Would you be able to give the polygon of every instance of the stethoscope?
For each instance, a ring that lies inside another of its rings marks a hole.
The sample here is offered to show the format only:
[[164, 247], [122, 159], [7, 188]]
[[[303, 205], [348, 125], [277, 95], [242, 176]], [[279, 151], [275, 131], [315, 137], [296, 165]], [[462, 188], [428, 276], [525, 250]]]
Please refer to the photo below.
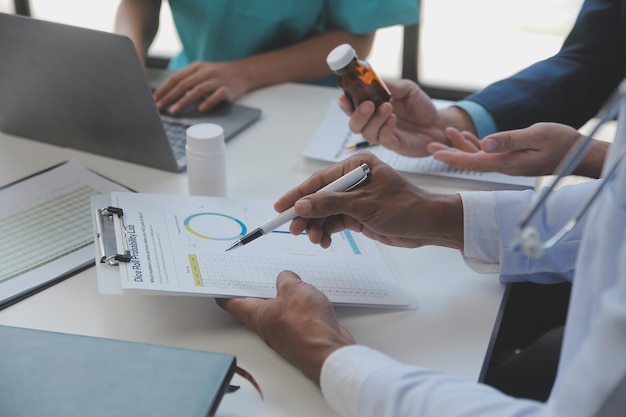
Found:
[[592, 194], [571, 219], [559, 230], [543, 242], [537, 228], [528, 225], [534, 217], [545, 204], [548, 197], [555, 189], [562, 178], [573, 172], [588, 151], [595, 135], [603, 124], [616, 118], [621, 105], [626, 105], [626, 79], [620, 85], [616, 94], [603, 107], [603, 115], [588, 136], [581, 136], [556, 168], [555, 173], [555, 178], [550, 185], [541, 189], [533, 205], [524, 214], [520, 220], [511, 240], [511, 244], [514, 250], [522, 250], [531, 258], [540, 258], [546, 249], [553, 247], [571, 231], [582, 218], [604, 187], [615, 173], [625, 153], [626, 149], [620, 153], [609, 168], [605, 172], [601, 180]]

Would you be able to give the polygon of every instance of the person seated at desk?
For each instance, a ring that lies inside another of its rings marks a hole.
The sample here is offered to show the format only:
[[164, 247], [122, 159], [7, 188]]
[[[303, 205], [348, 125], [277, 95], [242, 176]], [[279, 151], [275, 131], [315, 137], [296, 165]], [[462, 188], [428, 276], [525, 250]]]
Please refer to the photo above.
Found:
[[[369, 143], [380, 144], [403, 155], [420, 157], [434, 153], [435, 158], [459, 168], [483, 171], [497, 171], [509, 174], [535, 176], [553, 173], [556, 164], [570, 147], [575, 134], [562, 136], [560, 142], [531, 135], [519, 135], [513, 132], [503, 135], [492, 135], [498, 131], [511, 131], [525, 128], [539, 122], [553, 122], [567, 125], [578, 129], [598, 113], [602, 106], [616, 89], [626, 73], [626, 8], [621, 0], [585, 0], [575, 23], [558, 54], [537, 63], [508, 78], [495, 83], [447, 108], [437, 111], [428, 96], [414, 83], [409, 81], [389, 82], [392, 98], [390, 104], [385, 103], [375, 110], [372, 102], [365, 102], [353, 112], [347, 100], [341, 100], [342, 109], [351, 116], [350, 127], [354, 132], [362, 134]], [[574, 174], [595, 178], [600, 175], [608, 144], [597, 140]], [[478, 144], [460, 136], [464, 131], [483, 140]], [[453, 151], [447, 146], [461, 146]]]
[[[388, 26], [415, 24], [418, 19], [418, 3], [414, 0], [389, 0], [384, 2], [345, 0], [330, 2], [309, 0], [304, 2], [282, 1], [235, 1], [225, 0], [205, 2], [178, 0], [169, 0], [170, 7], [183, 49], [169, 64], [169, 69], [178, 70], [153, 94], [160, 110], [168, 108], [174, 114], [201, 99], [199, 110], [206, 110], [225, 100], [232, 102], [253, 89], [283, 82], [315, 82], [327, 85], [336, 85], [336, 80], [326, 62], [326, 56], [338, 44], [350, 42], [362, 58], [369, 54], [377, 29]], [[158, 28], [161, 0], [121, 0], [115, 22], [115, 32], [130, 36], [141, 59], [145, 61], [145, 56]]]
[[[340, 324], [327, 297], [311, 285], [300, 280], [296, 272], [284, 271], [277, 278], [277, 297], [267, 300], [248, 298], [218, 300], [220, 306], [239, 318], [271, 347], [302, 371], [305, 376], [321, 386], [322, 393], [331, 407], [343, 416], [378, 417], [392, 416], [483, 417], [531, 416], [574, 417], [615, 417], [623, 414], [626, 404], [626, 223], [626, 168], [622, 160], [626, 151], [626, 109], [625, 105], [620, 117], [625, 118], [607, 158], [607, 164], [617, 164], [616, 176], [610, 176], [591, 209], [567, 235], [537, 259], [517, 250], [512, 242], [519, 220], [535, 200], [535, 191], [462, 192], [458, 194], [435, 194], [419, 188], [370, 153], [361, 153], [316, 174], [277, 200], [274, 208], [280, 212], [294, 205], [298, 217], [289, 225], [292, 234], [306, 232], [312, 242], [326, 248], [330, 246], [333, 234], [345, 229], [356, 231], [387, 245], [415, 248], [427, 245], [437, 245], [460, 250], [468, 266], [479, 272], [500, 273], [501, 282], [533, 281], [548, 284], [565, 277], [572, 282], [572, 294], [556, 382], [547, 402], [512, 397], [488, 386], [423, 367], [400, 363], [382, 353], [356, 343], [349, 331]], [[529, 224], [537, 228], [542, 238], [552, 236], [572, 217], [603, 181], [598, 179], [556, 189]], [[362, 163], [369, 164], [372, 173], [366, 183], [346, 193], [314, 192]], [[551, 124], [544, 124], [545, 133], [560, 141], [563, 130]]]

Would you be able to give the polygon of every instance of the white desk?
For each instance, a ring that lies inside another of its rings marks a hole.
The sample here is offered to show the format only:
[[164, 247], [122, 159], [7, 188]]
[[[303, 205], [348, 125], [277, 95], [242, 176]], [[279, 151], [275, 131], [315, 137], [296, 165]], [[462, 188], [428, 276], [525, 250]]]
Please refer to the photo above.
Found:
[[[253, 374], [263, 389], [266, 398], [263, 402], [250, 385], [237, 377], [234, 382], [243, 386], [238, 392], [225, 397], [217, 413], [221, 417], [265, 416], [278, 417], [335, 415], [325, 403], [318, 388], [267, 347], [253, 334], [208, 298], [175, 296], [103, 296], [98, 293], [94, 268], [91, 268], [0, 312], [0, 324], [231, 353], [237, 355], [238, 363]], [[403, 362], [449, 371], [474, 381], [478, 378], [504, 288], [493, 275], [478, 275], [465, 266], [458, 252], [444, 248], [427, 247], [419, 249], [391, 249], [391, 255], [421, 306], [416, 312], [343, 307], [338, 309], [339, 320], [353, 333], [358, 342], [380, 350]], [[252, 92], [241, 103], [262, 108], [264, 112], [259, 121], [227, 144], [229, 196], [274, 199], [326, 164], [303, 159], [300, 154], [322, 120], [329, 101], [339, 95], [336, 89], [289, 84]], [[157, 193], [187, 194], [185, 174], [173, 174], [124, 162], [0, 134], [0, 186], [70, 158], [77, 159], [92, 169], [137, 191]], [[412, 180], [432, 190], [454, 193], [451, 182], [412, 175]], [[463, 188], [481, 189], [479, 184], [462, 184]]]

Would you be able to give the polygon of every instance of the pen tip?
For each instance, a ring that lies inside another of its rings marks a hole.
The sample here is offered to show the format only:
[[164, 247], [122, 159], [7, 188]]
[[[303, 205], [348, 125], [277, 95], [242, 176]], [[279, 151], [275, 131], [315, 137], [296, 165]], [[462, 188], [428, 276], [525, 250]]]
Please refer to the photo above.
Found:
[[240, 245], [240, 241], [237, 241], [235, 242], [225, 249], [225, 252], [227, 252], [235, 248]]

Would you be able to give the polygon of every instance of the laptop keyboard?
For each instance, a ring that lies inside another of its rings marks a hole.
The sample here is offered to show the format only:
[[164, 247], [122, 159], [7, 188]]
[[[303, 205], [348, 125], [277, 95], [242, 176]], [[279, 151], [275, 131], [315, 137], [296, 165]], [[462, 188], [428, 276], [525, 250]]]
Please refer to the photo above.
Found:
[[185, 159], [186, 133], [187, 125], [182, 123], [162, 118], [163, 126], [167, 135], [175, 157], [177, 161], [181, 161]]

